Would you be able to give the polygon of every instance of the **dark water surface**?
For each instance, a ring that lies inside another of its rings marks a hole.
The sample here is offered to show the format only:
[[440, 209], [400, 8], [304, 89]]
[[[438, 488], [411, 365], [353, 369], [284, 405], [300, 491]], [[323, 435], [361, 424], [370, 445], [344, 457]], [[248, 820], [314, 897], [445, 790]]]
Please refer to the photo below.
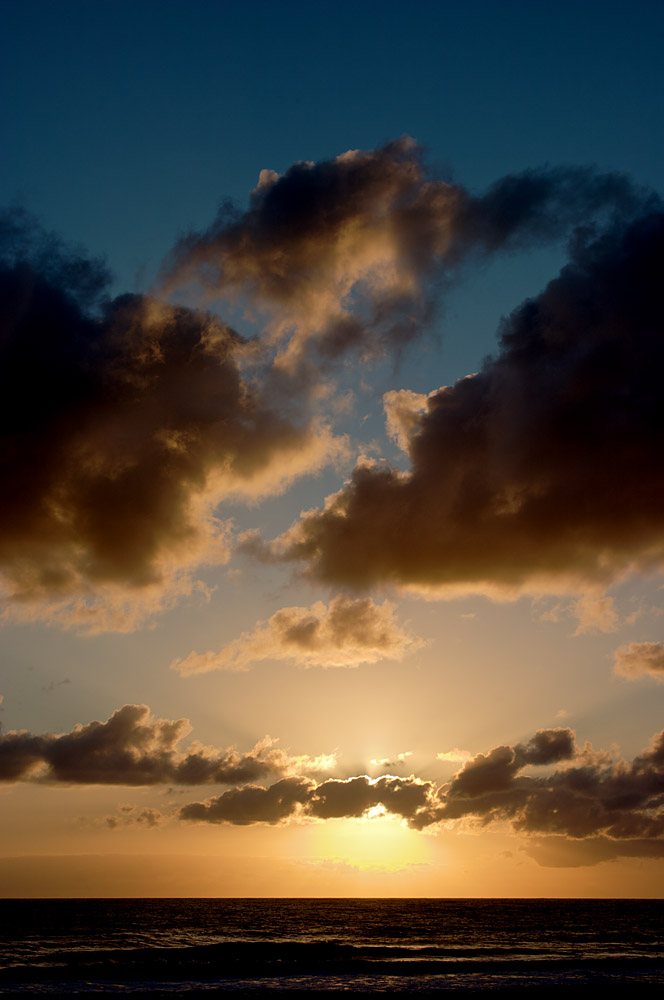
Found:
[[303, 990], [421, 993], [447, 991], [502, 991], [536, 987], [540, 996], [562, 986], [600, 985], [604, 992], [664, 992], [664, 900], [300, 899], [49, 899], [45, 900], [2, 900], [0, 907], [0, 995], [161, 993], [166, 994]]

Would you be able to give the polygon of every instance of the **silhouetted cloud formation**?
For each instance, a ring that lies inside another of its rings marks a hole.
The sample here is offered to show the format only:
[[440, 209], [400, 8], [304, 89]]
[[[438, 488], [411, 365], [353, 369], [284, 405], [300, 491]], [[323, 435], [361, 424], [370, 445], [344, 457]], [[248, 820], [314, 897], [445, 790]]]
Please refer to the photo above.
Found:
[[[320, 778], [336, 764], [335, 755], [294, 756], [276, 748], [268, 736], [244, 754], [233, 748], [221, 750], [192, 743], [182, 751], [178, 747], [191, 730], [187, 719], [155, 719], [145, 705], [125, 705], [104, 722], [96, 721], [74, 727], [70, 733], [34, 735], [26, 731], [0, 734], [0, 780], [10, 782], [25, 780], [73, 785], [184, 786], [223, 784], [236, 786], [205, 801], [189, 803], [170, 815], [184, 820], [241, 825], [256, 823], [274, 824], [298, 818], [327, 819], [391, 813], [402, 818], [411, 828], [421, 830], [436, 824], [510, 822], [516, 832], [527, 835], [591, 840], [597, 848], [597, 860], [620, 856], [657, 856], [664, 837], [664, 730], [630, 763], [576, 744], [573, 731], [563, 727], [539, 730], [528, 742], [499, 746], [466, 760], [458, 772], [444, 785], [412, 774]], [[120, 809], [124, 817], [110, 818], [113, 826], [136, 822], [155, 827], [168, 819], [167, 813], [141, 811], [128, 804]], [[546, 773], [531, 774], [529, 768], [547, 768]]]
[[620, 647], [615, 651], [614, 672], [619, 675], [632, 679], [648, 675], [664, 683], [664, 643], [658, 642], [633, 642]]
[[642, 196], [625, 176], [598, 173], [584, 167], [534, 170], [500, 179], [484, 196], [471, 196], [461, 185], [442, 182], [427, 170], [420, 147], [408, 136], [371, 151], [350, 150], [329, 161], [295, 163], [282, 175], [264, 169], [247, 211], [243, 213], [226, 204], [208, 230], [191, 233], [179, 242], [169, 262], [167, 286], [194, 282], [212, 296], [243, 294], [252, 307], [266, 313], [272, 338], [283, 345], [281, 360], [286, 366], [296, 363], [312, 343], [322, 357], [335, 357], [353, 348], [372, 355], [403, 347], [421, 333], [435, 305], [436, 289], [468, 256], [490, 254], [560, 238], [574, 226], [612, 211], [631, 212]]
[[[286, 556], [309, 561], [315, 576], [360, 587], [384, 580], [415, 585], [520, 586], [534, 581], [575, 578], [607, 580], [630, 564], [649, 565], [661, 559], [661, 463], [651, 461], [661, 449], [661, 344], [653, 318], [662, 211], [625, 177], [581, 168], [541, 169], [503, 178], [481, 196], [433, 176], [414, 141], [405, 138], [371, 151], [350, 151], [321, 164], [296, 163], [282, 176], [264, 170], [246, 213], [225, 209], [207, 231], [183, 238], [171, 254], [167, 289], [180, 282], [203, 285], [212, 296], [239, 298], [264, 326], [254, 339], [244, 339], [215, 315], [139, 295], [109, 299], [105, 266], [68, 247], [15, 210], [0, 218], [0, 471], [7, 488], [0, 499], [0, 567], [10, 615], [28, 620], [41, 617], [92, 631], [130, 628], [196, 586], [190, 570], [229, 558], [228, 525], [215, 515], [221, 500], [266, 495], [348, 452], [319, 414], [330, 404], [330, 361], [354, 348], [366, 355], [402, 350], [421, 332], [452, 275], [471, 259], [574, 235], [572, 263], [542, 295], [516, 312], [502, 332], [502, 352], [477, 375], [425, 398], [401, 393], [386, 398], [391, 432], [411, 454], [412, 470], [407, 477], [387, 469], [357, 469], [353, 484], [286, 538]], [[603, 236], [591, 239], [592, 225], [603, 225]]]
[[289, 660], [304, 667], [352, 667], [365, 662], [375, 662], [383, 658], [400, 659], [404, 654], [422, 646], [421, 642], [398, 625], [394, 618], [394, 606], [385, 601], [381, 606], [368, 598], [354, 600], [340, 595], [327, 605], [320, 601], [309, 607], [289, 607], [279, 610], [266, 622], [259, 623], [252, 633], [246, 633], [218, 652], [190, 653], [186, 658], [173, 660], [171, 668], [184, 676], [216, 670], [246, 670], [253, 662], [269, 658]]
[[63, 247], [19, 213], [9, 213], [0, 226], [3, 249], [0, 271], [0, 379], [0, 465], [5, 488], [0, 499], [0, 563], [9, 597], [17, 610], [35, 600], [79, 597], [107, 587], [101, 602], [69, 610], [73, 623], [89, 627], [121, 627], [112, 621], [113, 592], [130, 599], [145, 591], [148, 612], [165, 586], [173, 586], [176, 571], [205, 561], [218, 562], [227, 558], [226, 527], [213, 516], [213, 505], [231, 494], [255, 496], [277, 490], [295, 475], [321, 467], [339, 448], [328, 430], [302, 416], [297, 424], [281, 416], [277, 399], [272, 406], [242, 375], [238, 364], [247, 345], [238, 334], [212, 315], [166, 304], [133, 294], [110, 301], [103, 297], [107, 277], [101, 265]]
[[25, 731], [0, 734], [0, 780], [13, 781], [32, 779], [73, 784], [145, 785], [166, 784], [194, 785], [203, 784], [230, 784], [277, 776], [293, 771], [318, 772], [328, 769], [334, 762], [334, 757], [293, 757], [273, 746], [274, 741], [267, 737], [246, 754], [231, 748], [222, 751], [194, 744], [182, 753], [177, 746], [191, 729], [187, 719], [170, 720], [154, 718], [146, 705], [126, 705], [119, 709], [105, 722], [94, 721], [74, 728], [70, 733], [33, 735]]
[[191, 803], [179, 809], [179, 817], [184, 820], [245, 825], [259, 822], [273, 824], [297, 816], [307, 816], [322, 819], [346, 817], [360, 817], [370, 809], [382, 806], [385, 810], [411, 820], [426, 806], [433, 785], [413, 776], [405, 777], [384, 776], [375, 779], [362, 775], [343, 780], [332, 779], [319, 783], [312, 779], [297, 777], [285, 778], [266, 788], [253, 785], [229, 790], [220, 796], [198, 803]]
[[[632, 221], [617, 220], [599, 235], [579, 229], [571, 249], [570, 262], [537, 298], [525, 302], [502, 324], [499, 354], [487, 360], [479, 372], [426, 396], [388, 394], [389, 430], [407, 446], [412, 465], [408, 474], [385, 466], [357, 467], [350, 484], [328, 499], [325, 508], [307, 513], [264, 553], [264, 557], [305, 561], [315, 579], [362, 588], [385, 582], [444, 592], [509, 592], [579, 589], [590, 584], [606, 586], [631, 570], [647, 570], [664, 565], [664, 408], [661, 379], [664, 362], [664, 339], [661, 334], [661, 263], [664, 253], [664, 211], [654, 200], [646, 212]], [[253, 538], [246, 545], [261, 554], [260, 544]]]
[[[401, 816], [412, 828], [421, 829], [440, 823], [510, 821], [517, 833], [590, 840], [597, 849], [596, 861], [620, 856], [661, 856], [664, 839], [664, 731], [654, 738], [651, 746], [629, 763], [588, 747], [577, 749], [571, 729], [559, 728], [538, 731], [526, 744], [503, 745], [469, 759], [451, 780], [442, 786], [413, 775], [405, 777], [384, 776], [373, 779], [363, 775], [342, 780], [331, 778], [321, 781], [301, 776], [290, 776], [267, 788], [254, 785], [230, 789], [219, 796], [182, 807], [178, 813], [180, 819], [230, 824], [275, 823], [298, 817], [328, 818], [362, 816], [375, 809]], [[529, 767], [555, 768], [542, 776], [523, 772]]]

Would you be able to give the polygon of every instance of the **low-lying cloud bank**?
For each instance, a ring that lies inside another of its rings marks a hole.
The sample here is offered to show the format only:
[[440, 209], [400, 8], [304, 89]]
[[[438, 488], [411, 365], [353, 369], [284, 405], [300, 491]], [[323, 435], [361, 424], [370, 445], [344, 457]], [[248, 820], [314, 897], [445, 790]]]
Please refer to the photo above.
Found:
[[96, 721], [77, 726], [69, 733], [33, 735], [26, 731], [11, 731], [0, 735], [0, 781], [36, 780], [51, 783], [141, 786], [163, 784], [193, 785], [206, 784], [231, 784], [279, 777], [293, 772], [318, 773], [329, 769], [335, 762], [334, 756], [291, 756], [274, 746], [275, 741], [267, 737], [245, 754], [231, 748], [220, 750], [194, 743], [184, 752], [177, 747], [192, 729], [187, 719], [173, 720], [154, 718], [146, 705], [124, 705], [105, 722]]
[[361, 589], [385, 583], [445, 594], [473, 591], [500, 595], [606, 587], [631, 571], [661, 569], [664, 564], [664, 402], [660, 378], [664, 365], [664, 339], [661, 333], [661, 261], [664, 255], [664, 210], [654, 197], [635, 219], [619, 218], [598, 234], [592, 227], [578, 230], [570, 248], [570, 262], [537, 298], [527, 300], [502, 325], [499, 352], [485, 362], [480, 371], [426, 397], [391, 392], [386, 399], [389, 432], [407, 449], [412, 464], [408, 473], [381, 465], [357, 467], [350, 483], [328, 499], [324, 508], [305, 513], [287, 533], [267, 547], [254, 537], [244, 547], [264, 558], [303, 561], [314, 579]]
[[259, 623], [252, 633], [245, 633], [218, 652], [190, 653], [186, 658], [173, 660], [171, 668], [184, 676], [216, 670], [246, 670], [254, 662], [266, 659], [288, 660], [302, 667], [353, 667], [366, 662], [374, 663], [383, 658], [397, 659], [424, 644], [398, 625], [394, 618], [394, 607], [390, 603], [376, 604], [369, 598], [355, 600], [341, 596], [331, 601], [328, 607], [320, 601], [309, 607], [290, 607], [279, 610], [266, 622]]
[[[220, 750], [191, 743], [183, 752], [177, 747], [190, 731], [188, 720], [154, 719], [146, 706], [126, 705], [104, 722], [90, 722], [64, 734], [33, 735], [25, 731], [0, 734], [0, 780], [11, 782], [25, 780], [72, 785], [92, 784], [133, 786], [226, 784], [235, 786], [219, 795], [180, 807], [170, 818], [216, 824], [273, 824], [309, 819], [355, 818], [388, 813], [399, 817], [414, 830], [431, 829], [440, 824], [454, 828], [509, 821], [516, 832], [528, 836], [527, 850], [543, 864], [582, 864], [631, 856], [656, 857], [664, 854], [664, 730], [653, 738], [650, 746], [630, 762], [576, 744], [573, 730], [563, 727], [540, 730], [527, 742], [500, 746], [468, 758], [450, 780], [442, 784], [414, 775], [321, 777], [336, 765], [335, 755], [293, 756], [277, 748], [268, 736], [245, 754], [233, 748]], [[154, 809], [148, 814], [127, 805], [117, 824], [138, 822], [154, 827], [170, 817]], [[466, 754], [456, 751], [439, 758], [461, 760]]]
[[[406, 777], [384, 776], [373, 779], [366, 776], [322, 780], [294, 775], [266, 787], [253, 785], [231, 789], [217, 797], [183, 806], [178, 813], [180, 819], [214, 823], [276, 823], [295, 818], [359, 817], [376, 808], [399, 816], [418, 831], [441, 823], [452, 826], [461, 820], [484, 826], [497, 821], [510, 820], [515, 831], [529, 835], [548, 835], [587, 841], [586, 856], [597, 847], [596, 860], [620, 856], [660, 856], [664, 842], [664, 731], [654, 738], [652, 744], [630, 763], [613, 760], [608, 754], [576, 747], [571, 729], [559, 728], [538, 731], [528, 743], [498, 747], [469, 759], [447, 784], [439, 785], [413, 775]], [[525, 773], [530, 766], [554, 768], [543, 775]]]

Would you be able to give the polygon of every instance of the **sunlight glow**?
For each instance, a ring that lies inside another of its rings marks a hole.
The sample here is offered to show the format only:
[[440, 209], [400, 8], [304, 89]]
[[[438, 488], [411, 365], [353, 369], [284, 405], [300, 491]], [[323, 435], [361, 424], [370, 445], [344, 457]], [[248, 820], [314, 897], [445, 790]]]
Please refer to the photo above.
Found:
[[359, 819], [329, 820], [311, 827], [311, 850], [312, 856], [327, 860], [346, 863], [365, 870], [377, 869], [393, 871], [431, 862], [431, 851], [430, 838], [409, 828], [395, 816], [385, 813], [384, 806], [380, 805], [372, 808]]

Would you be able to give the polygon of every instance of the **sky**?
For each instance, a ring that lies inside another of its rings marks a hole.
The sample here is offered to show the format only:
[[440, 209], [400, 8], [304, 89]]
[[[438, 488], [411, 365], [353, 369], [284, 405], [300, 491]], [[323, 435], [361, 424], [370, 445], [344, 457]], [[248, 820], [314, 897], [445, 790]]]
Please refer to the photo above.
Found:
[[664, 427], [660, 272], [664, 239], [662, 9], [659, 3], [397, 3], [76, 2], [30, 0], [6, 7], [2, 51], [0, 266], [2, 515], [0, 519], [0, 892], [6, 896], [661, 896], [664, 891]]

